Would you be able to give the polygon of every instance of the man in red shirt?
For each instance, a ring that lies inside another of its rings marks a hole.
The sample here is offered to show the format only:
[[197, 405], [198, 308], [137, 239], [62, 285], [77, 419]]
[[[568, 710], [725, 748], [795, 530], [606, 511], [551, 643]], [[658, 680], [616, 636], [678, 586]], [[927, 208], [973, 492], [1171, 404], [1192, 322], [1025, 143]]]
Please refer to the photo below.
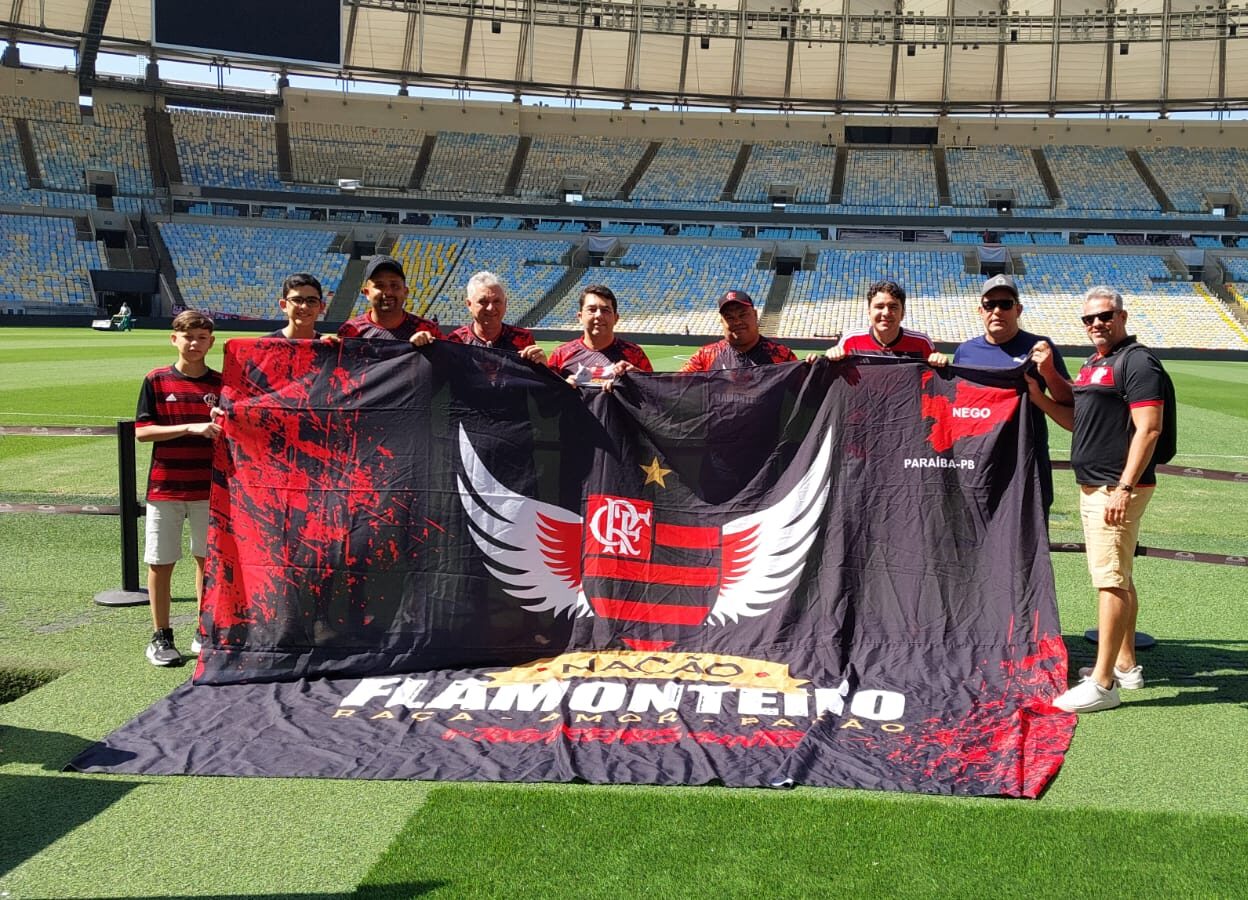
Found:
[[361, 292], [369, 300], [370, 308], [363, 314], [343, 323], [337, 332], [339, 338], [354, 338], [406, 340], [419, 347], [443, 337], [436, 324], [406, 311], [405, 306], [408, 294], [404, 271], [401, 263], [394, 257], [380, 255], [372, 257], [366, 267]]
[[653, 368], [643, 349], [636, 344], [616, 337], [615, 326], [619, 319], [617, 299], [607, 285], [593, 284], [582, 290], [579, 300], [578, 320], [583, 328], [582, 336], [559, 346], [551, 355], [547, 365], [573, 384], [578, 386], [590, 384], [606, 386], [626, 371], [637, 370], [649, 373]]
[[680, 372], [699, 372], [749, 367], [795, 361], [796, 357], [788, 347], [762, 336], [759, 331], [757, 311], [749, 294], [739, 290], [729, 290], [720, 297], [717, 302], [724, 329], [725, 339], [701, 347], [681, 368]]
[[448, 341], [467, 345], [491, 348], [516, 353], [522, 358], [538, 365], [546, 364], [545, 352], [535, 343], [532, 333], [527, 329], [503, 322], [507, 307], [506, 291], [496, 275], [487, 271], [480, 271], [470, 278], [465, 289], [467, 309], [472, 320], [470, 324], [457, 328], [446, 337]]
[[892, 355], [926, 360], [935, 348], [930, 338], [924, 333], [903, 328], [901, 324], [905, 314], [906, 292], [895, 281], [881, 280], [870, 285], [867, 294], [869, 329], [848, 333], [838, 345], [826, 351], [826, 356], [835, 362], [850, 354], [871, 355]]

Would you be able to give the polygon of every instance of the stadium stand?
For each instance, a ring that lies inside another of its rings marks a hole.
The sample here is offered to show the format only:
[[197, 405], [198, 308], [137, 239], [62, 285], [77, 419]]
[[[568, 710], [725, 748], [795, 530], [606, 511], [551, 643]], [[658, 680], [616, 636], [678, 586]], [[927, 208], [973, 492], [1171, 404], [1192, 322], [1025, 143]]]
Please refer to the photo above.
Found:
[[1178, 211], [1200, 213], [1209, 211], [1205, 199], [1205, 192], [1232, 192], [1242, 201], [1248, 200], [1248, 152], [1238, 148], [1155, 147], [1140, 149], [1140, 156]]
[[84, 172], [88, 168], [115, 172], [118, 191], [123, 194], [150, 195], [153, 191], [151, 168], [145, 143], [141, 108], [115, 105], [95, 109], [94, 124], [68, 123], [61, 121], [33, 121], [30, 128], [45, 187], [68, 191], [84, 191], [86, 187]]
[[572, 246], [566, 242], [512, 238], [474, 238], [463, 243], [457, 263], [425, 311], [426, 316], [438, 315], [440, 321], [452, 329], [466, 320], [464, 286], [469, 278], [478, 271], [486, 270], [495, 272], [507, 289], [509, 321], [515, 322], [550, 291], [568, 271], [568, 265], [562, 261]]
[[280, 317], [277, 302], [281, 281], [292, 272], [308, 271], [319, 279], [325, 291], [338, 289], [348, 261], [347, 255], [327, 251], [334, 232], [317, 229], [297, 229], [257, 226], [232, 226], [201, 224], [161, 223], [159, 229], [176, 270], [178, 285], [187, 306], [230, 316], [271, 319]]
[[103, 244], [77, 240], [75, 224], [70, 219], [48, 216], [0, 215], [0, 238], [7, 251], [0, 256], [0, 308], [24, 309], [37, 305], [64, 307], [87, 307], [94, 309], [96, 305], [88, 274], [89, 269], [108, 269]]
[[1045, 156], [1062, 196], [1060, 207], [1068, 210], [1160, 213], [1160, 206], [1131, 163], [1124, 149], [1119, 147], [1067, 146], [1046, 145], [1044, 149]]
[[589, 180], [582, 194], [587, 199], [614, 199], [645, 150], [648, 142], [640, 139], [561, 135], [535, 136], [530, 146], [518, 188], [519, 196], [529, 198], [561, 198], [559, 191], [563, 177], [582, 177]]
[[1060, 343], [1086, 345], [1086, 333], [1076, 314], [1084, 291], [1096, 284], [1114, 285], [1124, 296], [1130, 317], [1130, 331], [1148, 346], [1201, 346], [1213, 349], [1245, 349], [1248, 345], [1241, 331], [1231, 327], [1226, 314], [1203, 287], [1191, 282], [1174, 281], [1164, 256], [1127, 254], [1032, 254], [1019, 256], [1027, 274], [1017, 277], [1029, 330], [1048, 334]]
[[976, 148], [949, 148], [945, 153], [951, 199], [954, 205], [980, 207], [984, 206], [986, 191], [996, 189], [1010, 189], [1014, 191], [1014, 203], [1019, 206], [1046, 207], [1050, 205], [1050, 200], [1028, 149], [1010, 146], [984, 146]]
[[249, 115], [186, 109], [171, 109], [170, 113], [184, 183], [205, 186], [274, 191], [289, 190], [278, 178], [274, 121], [271, 116]]
[[939, 193], [936, 182], [934, 160], [930, 151], [925, 149], [855, 148], [849, 151], [846, 169], [842, 205], [851, 208], [859, 208], [866, 212], [882, 212], [899, 207], [914, 210], [932, 209], [939, 207]]
[[874, 281], [886, 278], [895, 280], [907, 290], [905, 326], [925, 332], [935, 340], [960, 341], [978, 332], [980, 325], [973, 306], [983, 279], [979, 274], [965, 272], [964, 254], [955, 250], [899, 251], [829, 250], [821, 252], [815, 269], [795, 272], [789, 294], [782, 311], [777, 331], [778, 336], [806, 338], [846, 332], [866, 327], [866, 288]]
[[657, 203], [682, 205], [691, 202], [718, 203], [740, 148], [739, 142], [704, 139], [673, 140], [665, 141], [630, 195], [634, 201], [650, 201], [647, 206]]
[[504, 194], [507, 178], [519, 144], [518, 136], [439, 131], [421, 189], [428, 193], [447, 193], [457, 196], [500, 196]]
[[340, 176], [340, 168], [363, 169], [362, 184], [397, 189], [406, 188], [424, 137], [423, 132], [416, 130], [353, 126], [339, 124], [296, 121], [290, 124], [290, 142], [293, 171], [296, 181], [334, 186]]
[[0, 95], [0, 116], [32, 120], [78, 124], [81, 120], [78, 106], [74, 103], [37, 98], [8, 95]]
[[[141, 104], [99, 98], [92, 109], [57, 100], [0, 96], [0, 203], [8, 208], [4, 227], [27, 221], [22, 207], [94, 210], [82, 173], [89, 168], [115, 172], [119, 191], [105, 207], [133, 217], [144, 211], [174, 218], [161, 226], [185, 301], [226, 315], [274, 317], [273, 286], [295, 268], [313, 271], [333, 291], [342, 279], [348, 257], [329, 250], [337, 234], [372, 226], [366, 241], [383, 232], [408, 269], [412, 308], [456, 322], [462, 319], [462, 282], [480, 268], [498, 272], [510, 286], [514, 321], [557, 288], [560, 298], [539, 325], [574, 329], [574, 295], [588, 281], [605, 280], [622, 294], [627, 332], [716, 332], [719, 321], [708, 300], [729, 285], [745, 288], [762, 304], [774, 282], [773, 272], [755, 268], [783, 243], [818, 261], [814, 270], [795, 272], [774, 330], [777, 336], [811, 338], [863, 325], [861, 289], [876, 276], [893, 275], [909, 289], [908, 323], [950, 343], [979, 332], [973, 304], [980, 280], [972, 246], [1003, 244], [1027, 304], [1027, 326], [1080, 346], [1087, 336], [1071, 312], [1088, 284], [1106, 282], [1124, 290], [1141, 340], [1161, 346], [1246, 347], [1244, 329], [1214, 293], [1235, 297], [1248, 264], [1232, 250], [1248, 248], [1232, 209], [1221, 234], [1187, 225], [1213, 219], [1209, 194], [1229, 194], [1232, 205], [1248, 199], [1248, 152], [1230, 143], [1214, 147], [1079, 141], [1033, 148], [1019, 131], [998, 145], [976, 134], [975, 146], [944, 146], [941, 173], [933, 150], [906, 146], [831, 146], [834, 137], [788, 140], [785, 130], [750, 129], [749, 153], [715, 127], [677, 137], [661, 129], [651, 138], [606, 138], [583, 131], [492, 134], [498, 123], [457, 107], [453, 118], [394, 129], [379, 108], [374, 127], [333, 121], [333, 111], [289, 124], [291, 183], [280, 182], [275, 117], [169, 106], [169, 119], [146, 120]], [[71, 270], [67, 288], [33, 281], [9, 260], [5, 285], [35, 283], [58, 304], [92, 306], [87, 269], [104, 264], [103, 250], [77, 240], [89, 226], [85, 217], [37, 217], [30, 239], [63, 247], [48, 256]], [[159, 145], [161, 122], [171, 126], [183, 183], [208, 188], [285, 192], [289, 199], [157, 194], [148, 149]], [[571, 270], [569, 251], [584, 232], [622, 239], [606, 267]], [[1229, 286], [1181, 280], [1199, 260], [1169, 247], [1217, 252]], [[335, 184], [344, 173], [362, 172], [359, 196], [331, 202], [306, 196]], [[769, 187], [792, 184], [796, 193], [783, 216], [770, 217]], [[985, 191], [1014, 190], [1013, 216], [1005, 217], [986, 203]], [[793, 221], [792, 214], [869, 215], [875, 222]], [[566, 186], [583, 190], [586, 211], [550, 204]], [[420, 187], [410, 208], [368, 198], [407, 192], [416, 176]], [[655, 143], [659, 146], [625, 200], [615, 200]], [[456, 209], [420, 207], [419, 198], [472, 202]], [[423, 174], [415, 165], [429, 134], [437, 134]], [[309, 220], [308, 228], [262, 227], [260, 221]], [[845, 165], [837, 204], [831, 203], [839, 153]], [[4, 304], [32, 300], [32, 291], [11, 287]], [[891, 216], [932, 216], [923, 226], [895, 224]], [[529, 205], [522, 215], [495, 203], [518, 197]], [[948, 206], [942, 212], [939, 177], [947, 176]]]
[[580, 291], [589, 284], [605, 283], [616, 293], [621, 307], [622, 331], [642, 333], [682, 333], [705, 334], [718, 332], [722, 326], [713, 300], [727, 289], [741, 289], [751, 294], [761, 313], [774, 273], [756, 269], [760, 253], [758, 248], [639, 243], [630, 245], [612, 266], [589, 268], [539, 324], [543, 328], [579, 329], [576, 316]]
[[735, 192], [735, 200], [740, 201], [764, 202], [769, 200], [768, 189], [771, 184], [791, 184], [797, 187], [796, 202], [818, 204], [827, 202], [835, 168], [837, 149], [834, 147], [813, 142], [760, 142], [753, 145], [749, 159]]

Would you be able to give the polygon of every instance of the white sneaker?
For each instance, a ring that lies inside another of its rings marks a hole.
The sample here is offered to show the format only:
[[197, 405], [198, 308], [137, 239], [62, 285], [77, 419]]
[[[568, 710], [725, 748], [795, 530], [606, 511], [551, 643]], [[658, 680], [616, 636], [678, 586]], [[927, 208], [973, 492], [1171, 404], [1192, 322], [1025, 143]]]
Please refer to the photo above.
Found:
[[[1134, 690], [1143, 688], [1144, 684], [1142, 673], [1142, 665], [1137, 665], [1128, 670], [1121, 670], [1114, 666], [1113, 673], [1119, 687], [1124, 690]], [[1087, 678], [1091, 676], [1094, 667], [1082, 667], [1077, 671], [1081, 678]]]
[[190, 653], [194, 656], [198, 656], [201, 652], [202, 647], [199, 638], [197, 637], [192, 640], [190, 647]]
[[1091, 678], [1086, 678], [1052, 701], [1052, 705], [1066, 712], [1081, 713], [1111, 709], [1121, 705], [1117, 684], [1107, 690]]

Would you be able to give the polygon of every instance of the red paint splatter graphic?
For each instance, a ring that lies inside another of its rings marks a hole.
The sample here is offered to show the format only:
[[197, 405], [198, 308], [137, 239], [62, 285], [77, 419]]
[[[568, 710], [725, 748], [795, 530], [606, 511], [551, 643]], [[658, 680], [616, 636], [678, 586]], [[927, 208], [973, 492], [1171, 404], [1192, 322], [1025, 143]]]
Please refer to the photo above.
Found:
[[388, 610], [373, 609], [378, 599], [369, 582], [413, 568], [420, 545], [438, 525], [411, 509], [408, 497], [381, 490], [398, 458], [389, 433], [364, 419], [370, 414], [364, 397], [369, 369], [358, 362], [331, 368], [322, 357], [341, 354], [339, 347], [316, 342], [234, 340], [227, 343], [222, 404], [227, 411], [225, 434], [216, 451], [210, 532], [212, 547], [204, 600], [212, 631], [203, 674], [210, 681], [235, 664], [232, 651], [284, 647], [286, 652], [309, 652], [328, 635], [388, 624]]

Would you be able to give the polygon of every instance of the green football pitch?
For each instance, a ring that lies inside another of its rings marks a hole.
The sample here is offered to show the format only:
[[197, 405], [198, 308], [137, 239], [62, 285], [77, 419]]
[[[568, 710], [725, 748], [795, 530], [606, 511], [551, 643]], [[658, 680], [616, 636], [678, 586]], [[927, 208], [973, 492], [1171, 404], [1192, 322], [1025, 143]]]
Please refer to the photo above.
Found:
[[[1062, 773], [1039, 801], [946, 798], [831, 789], [763, 790], [224, 778], [80, 776], [59, 771], [67, 760], [190, 677], [190, 669], [153, 669], [141, 654], [150, 633], [146, 609], [95, 607], [92, 595], [120, 584], [118, 519], [112, 517], [0, 513], [0, 897], [609, 897], [815, 897], [859, 892], [892, 896], [1230, 897], [1247, 895], [1242, 870], [1248, 847], [1248, 572], [1246, 568], [1146, 558], [1137, 562], [1142, 627], [1160, 642], [1142, 656], [1148, 684], [1116, 710], [1081, 718]], [[0, 425], [104, 425], [132, 417], [141, 376], [174, 358], [165, 332], [0, 328]], [[0, 433], [0, 503], [117, 503], [117, 445], [112, 437], [47, 437]], [[1179, 466], [1248, 472], [1248, 363], [1169, 361], [1180, 401]], [[1248, 483], [1163, 476], [1141, 539], [1148, 546], [1248, 556]], [[1055, 553], [1054, 576], [1072, 668], [1090, 662], [1093, 650], [1081, 634], [1095, 624], [1094, 600], [1080, 554]], [[1072, 475], [1059, 471], [1052, 524], [1055, 541], [1080, 540]], [[193, 589], [184, 564], [175, 577], [175, 622], [185, 635], [194, 618]], [[648, 347], [658, 370], [675, 369], [692, 348]], [[1067, 457], [1067, 435], [1052, 429], [1053, 456]], [[141, 492], [148, 447], [139, 445], [137, 465]]]

